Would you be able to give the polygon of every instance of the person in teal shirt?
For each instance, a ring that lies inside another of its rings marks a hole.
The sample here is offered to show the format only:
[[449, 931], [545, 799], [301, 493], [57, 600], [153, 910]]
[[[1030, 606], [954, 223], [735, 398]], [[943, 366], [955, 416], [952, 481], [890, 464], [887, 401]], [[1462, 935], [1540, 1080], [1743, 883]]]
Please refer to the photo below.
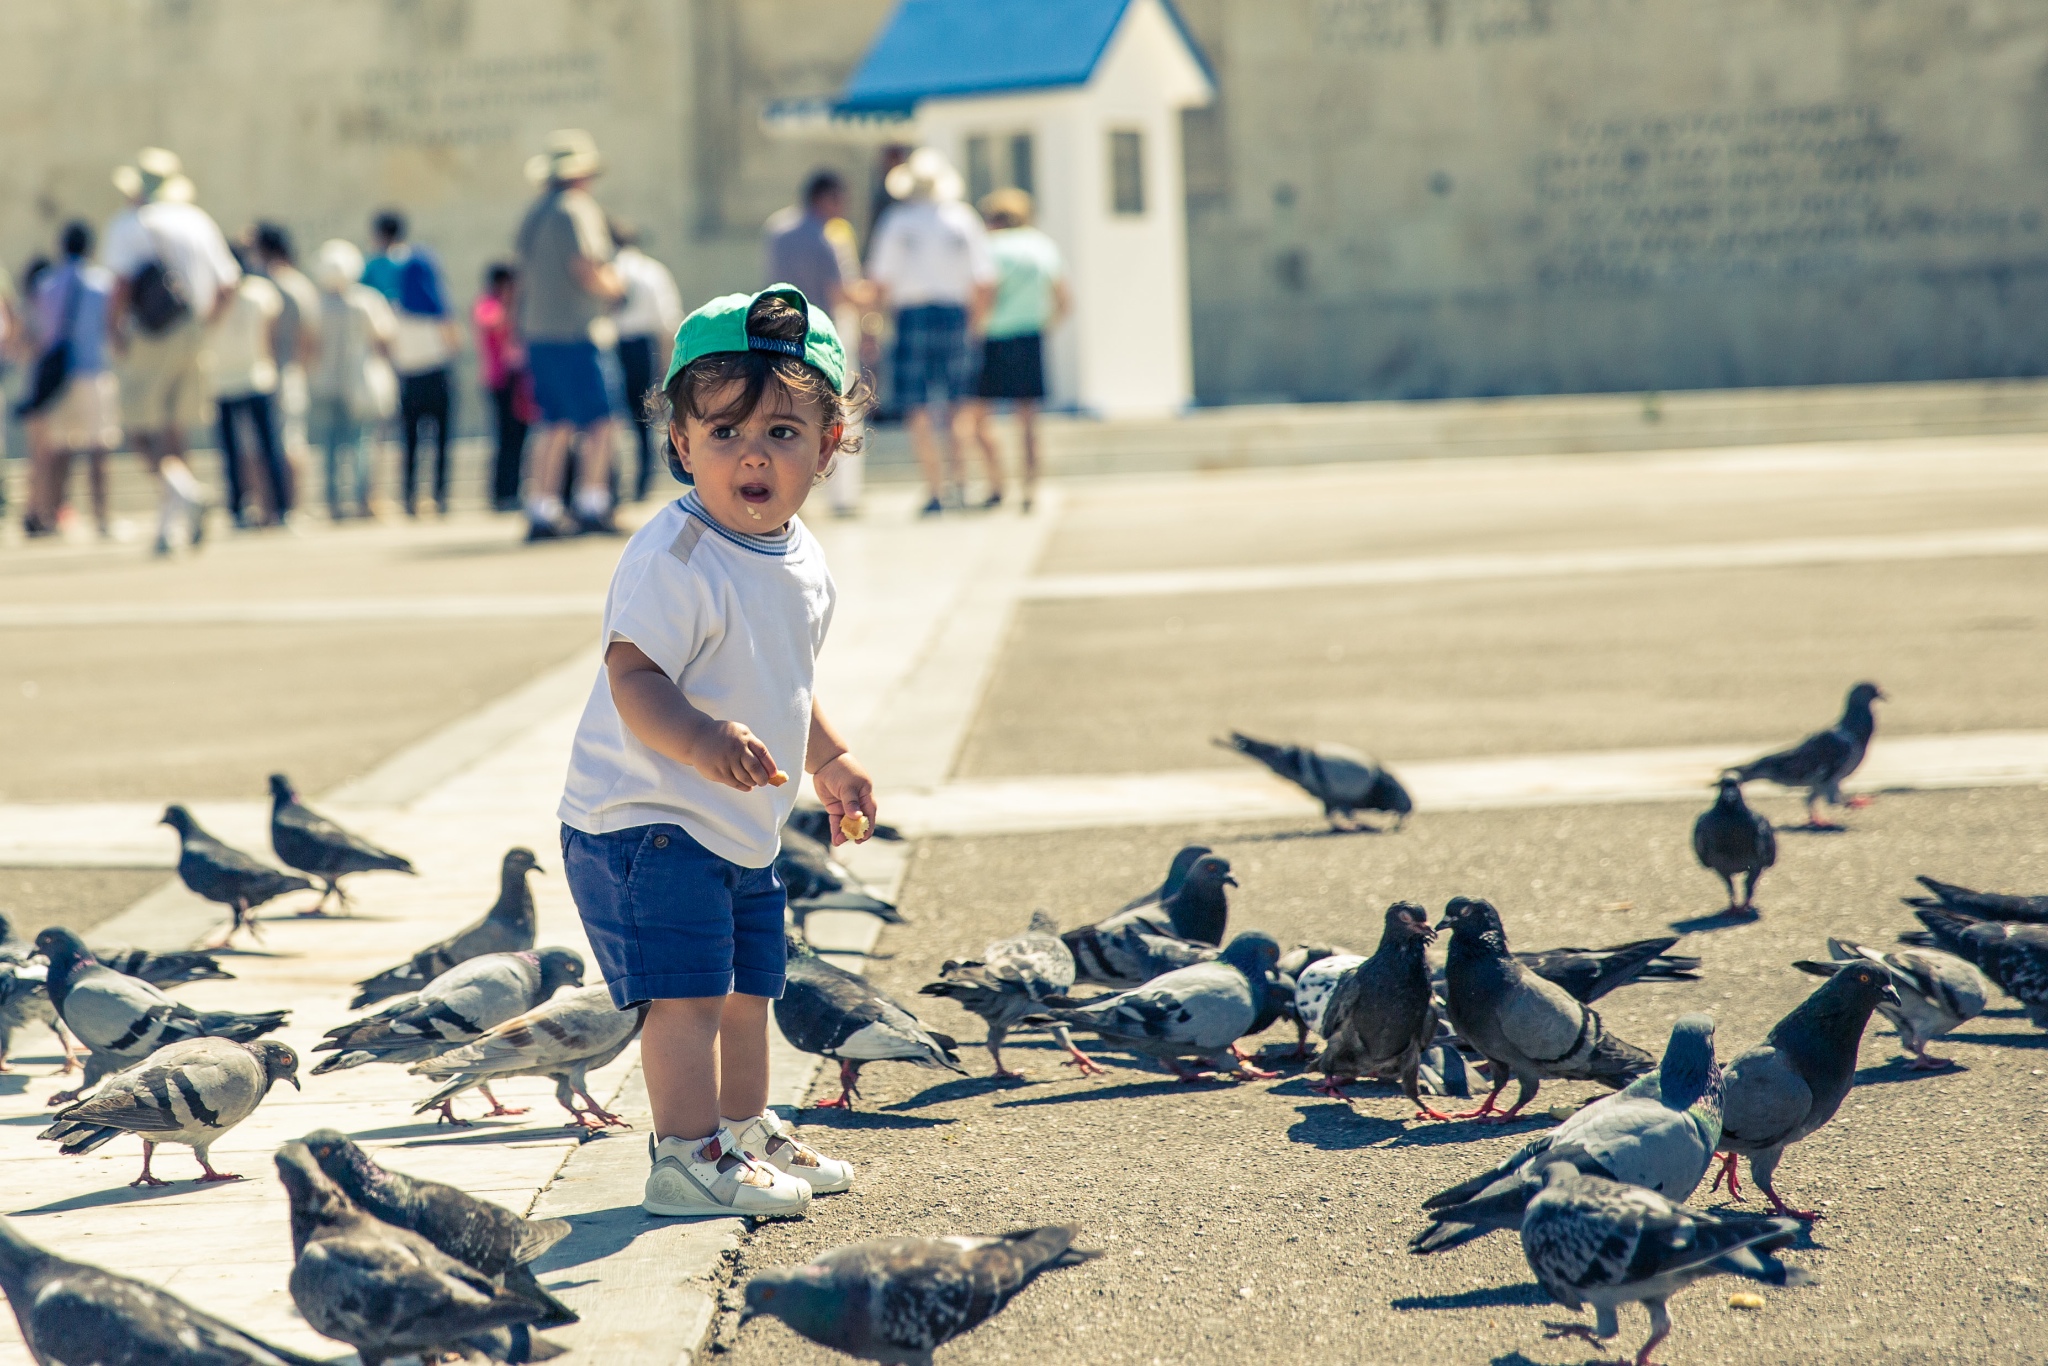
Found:
[[1070, 302], [1062, 254], [1052, 238], [1031, 224], [1034, 205], [1029, 192], [1009, 187], [984, 196], [979, 207], [990, 229], [989, 246], [996, 270], [994, 301], [985, 327], [982, 362], [976, 398], [969, 406], [968, 418], [973, 436], [982, 451], [991, 489], [983, 507], [999, 507], [1003, 499], [1003, 465], [993, 428], [993, 408], [999, 399], [1013, 403], [1022, 436], [1023, 457], [1021, 509], [1030, 512], [1040, 466], [1036, 414], [1045, 396], [1043, 337], [1067, 314]]

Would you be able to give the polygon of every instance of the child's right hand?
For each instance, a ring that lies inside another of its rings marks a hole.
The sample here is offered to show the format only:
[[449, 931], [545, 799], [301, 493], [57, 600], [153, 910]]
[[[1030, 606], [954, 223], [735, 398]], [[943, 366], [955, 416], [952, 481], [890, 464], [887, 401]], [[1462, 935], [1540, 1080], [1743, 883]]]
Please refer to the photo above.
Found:
[[767, 748], [746, 726], [735, 721], [722, 721], [710, 726], [697, 747], [691, 763], [704, 778], [744, 791], [770, 784], [778, 769]]

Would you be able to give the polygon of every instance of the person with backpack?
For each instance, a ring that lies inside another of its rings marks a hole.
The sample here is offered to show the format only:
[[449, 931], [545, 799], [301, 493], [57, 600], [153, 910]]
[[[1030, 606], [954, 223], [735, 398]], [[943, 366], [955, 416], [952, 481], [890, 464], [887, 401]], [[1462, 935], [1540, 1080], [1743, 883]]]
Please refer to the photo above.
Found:
[[118, 385], [109, 365], [105, 330], [115, 282], [110, 271], [91, 262], [95, 234], [88, 224], [77, 220], [65, 225], [60, 240], [62, 263], [42, 273], [30, 303], [41, 348], [29, 372], [29, 384], [17, 411], [38, 427], [23, 529], [29, 537], [59, 532], [73, 460], [79, 454], [87, 457], [94, 521], [101, 538], [110, 537], [105, 458], [121, 444]]

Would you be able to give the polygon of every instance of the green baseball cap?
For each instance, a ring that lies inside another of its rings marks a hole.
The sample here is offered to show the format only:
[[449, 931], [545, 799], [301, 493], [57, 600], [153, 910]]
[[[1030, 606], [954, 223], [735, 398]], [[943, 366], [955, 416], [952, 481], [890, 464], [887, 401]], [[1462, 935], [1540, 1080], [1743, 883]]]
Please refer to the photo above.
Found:
[[[788, 355], [810, 364], [825, 376], [837, 393], [845, 394], [849, 380], [845, 348], [828, 314], [811, 303], [798, 288], [786, 283], [778, 283], [754, 295], [736, 293], [712, 299], [687, 316], [678, 330], [663, 383], [664, 387], [690, 363], [707, 355], [730, 352], [763, 351]], [[807, 335], [801, 343], [749, 334], [746, 320], [755, 301], [766, 296], [780, 296], [808, 317]]]

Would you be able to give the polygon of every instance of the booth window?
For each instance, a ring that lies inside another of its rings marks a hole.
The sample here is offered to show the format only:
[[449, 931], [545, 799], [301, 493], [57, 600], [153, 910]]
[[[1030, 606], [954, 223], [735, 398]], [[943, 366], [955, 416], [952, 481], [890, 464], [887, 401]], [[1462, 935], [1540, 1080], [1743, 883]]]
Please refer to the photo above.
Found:
[[995, 188], [993, 167], [989, 137], [981, 135], [967, 137], [966, 148], [968, 199], [972, 203], [977, 203]]
[[1111, 209], [1116, 215], [1139, 216], [1146, 212], [1143, 170], [1143, 139], [1140, 130], [1110, 130], [1109, 135], [1109, 156], [1111, 176]]
[[1012, 136], [1009, 141], [1011, 182], [1018, 189], [1035, 194], [1034, 154], [1032, 134], [1020, 133]]
[[1030, 193], [1035, 191], [1033, 136], [1026, 131], [999, 138], [984, 134], [970, 135], [965, 141], [967, 190], [970, 201], [977, 203], [994, 189], [1014, 187]]

